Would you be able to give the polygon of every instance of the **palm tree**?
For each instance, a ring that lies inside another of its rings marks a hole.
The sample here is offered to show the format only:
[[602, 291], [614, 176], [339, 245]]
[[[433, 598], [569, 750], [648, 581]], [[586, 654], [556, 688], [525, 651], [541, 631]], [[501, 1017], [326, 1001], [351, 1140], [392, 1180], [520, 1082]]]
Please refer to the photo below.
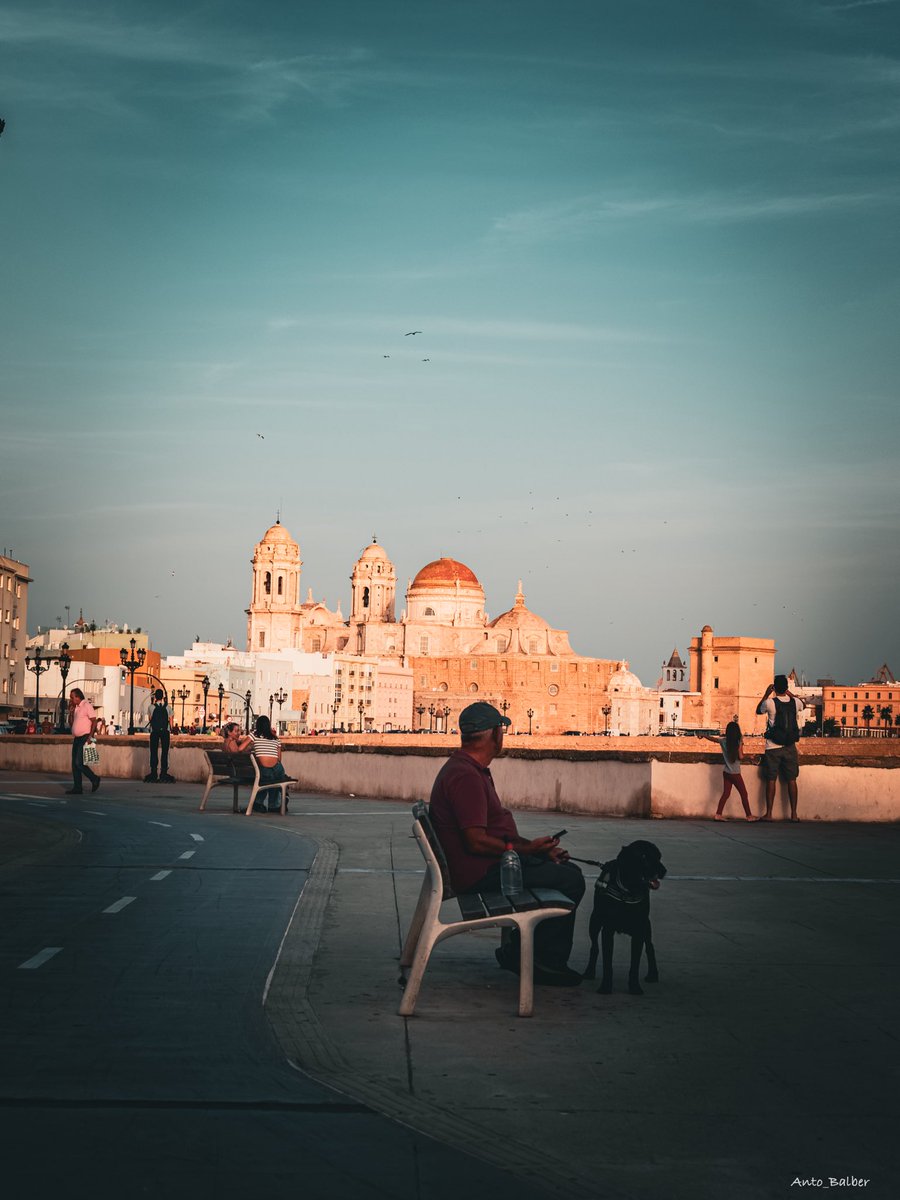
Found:
[[885, 705], [880, 708], [879, 713], [882, 722], [887, 728], [889, 730], [893, 723], [893, 711], [891, 705]]
[[867, 704], [863, 709], [861, 715], [866, 725], [867, 733], [870, 729], [870, 724], [875, 715], [873, 707]]
[[826, 737], [832, 737], [837, 736], [837, 720], [833, 717], [829, 717], [824, 720], [822, 726], [822, 734]]

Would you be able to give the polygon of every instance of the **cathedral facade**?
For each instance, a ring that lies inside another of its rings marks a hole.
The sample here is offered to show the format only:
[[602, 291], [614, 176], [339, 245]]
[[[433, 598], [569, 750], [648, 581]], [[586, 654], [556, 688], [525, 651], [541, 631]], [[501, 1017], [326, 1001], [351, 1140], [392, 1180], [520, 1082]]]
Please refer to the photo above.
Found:
[[374, 537], [352, 568], [350, 616], [313, 599], [311, 589], [302, 601], [300, 547], [278, 520], [257, 544], [252, 561], [251, 601], [248, 610], [248, 651], [291, 649], [398, 661], [413, 670], [415, 728], [454, 729], [461, 709], [476, 700], [487, 700], [509, 716], [516, 733], [555, 734], [573, 730], [597, 734], [609, 728], [610, 679], [619, 663], [577, 655], [572, 649], [567, 635], [527, 608], [520, 581], [512, 606], [492, 621], [486, 611], [484, 591], [475, 573], [465, 564], [445, 556], [427, 564], [409, 581], [400, 618], [396, 616], [396, 568]]

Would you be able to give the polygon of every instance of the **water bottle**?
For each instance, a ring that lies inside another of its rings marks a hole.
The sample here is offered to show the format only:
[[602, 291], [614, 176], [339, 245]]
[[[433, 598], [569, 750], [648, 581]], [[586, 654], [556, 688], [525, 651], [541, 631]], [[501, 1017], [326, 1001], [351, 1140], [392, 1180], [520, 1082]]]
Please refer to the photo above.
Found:
[[500, 867], [501, 892], [506, 895], [517, 894], [523, 890], [523, 880], [521, 862], [519, 856], [513, 848], [511, 842], [507, 842], [505, 850], [501, 858]]

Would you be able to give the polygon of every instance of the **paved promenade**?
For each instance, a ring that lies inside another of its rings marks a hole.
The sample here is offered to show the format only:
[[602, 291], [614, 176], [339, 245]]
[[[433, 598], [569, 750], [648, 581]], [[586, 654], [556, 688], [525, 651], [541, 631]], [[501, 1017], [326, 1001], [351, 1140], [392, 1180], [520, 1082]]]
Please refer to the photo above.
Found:
[[[900, 828], [893, 826], [636, 821], [517, 814], [526, 836], [567, 825], [566, 846], [578, 857], [605, 859], [636, 837], [657, 842], [670, 874], [653, 898], [653, 919], [661, 979], [639, 999], [624, 992], [628, 946], [618, 943], [616, 993], [602, 998], [592, 982], [570, 991], [537, 989], [534, 1018], [515, 1017], [517, 981], [494, 964], [495, 931], [454, 938], [434, 952], [414, 1019], [397, 1018], [399, 947], [423, 877], [407, 804], [304, 795], [292, 798], [290, 816], [255, 818], [275, 844], [289, 830], [314, 840], [318, 849], [270, 985], [265, 1010], [285, 1057], [313, 1078], [363, 1105], [522, 1178], [522, 1194], [665, 1200], [795, 1196], [805, 1179], [881, 1197], [895, 1196], [899, 1161], [896, 1134], [898, 964], [896, 934], [900, 885]], [[0, 813], [4, 869], [29, 869], [25, 857], [67, 854], [64, 837]], [[113, 780], [103, 802], [188, 811], [199, 802], [199, 786], [151, 787]], [[3, 791], [60, 795], [62, 782], [5, 774]], [[579, 916], [574, 967], [586, 961], [590, 889]], [[200, 819], [212, 827], [240, 822], [216, 796]]]

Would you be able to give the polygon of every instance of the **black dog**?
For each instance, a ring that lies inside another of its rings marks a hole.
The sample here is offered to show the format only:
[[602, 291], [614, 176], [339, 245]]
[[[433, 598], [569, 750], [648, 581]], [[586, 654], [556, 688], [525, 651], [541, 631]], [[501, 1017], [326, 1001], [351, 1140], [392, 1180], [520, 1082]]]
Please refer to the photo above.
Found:
[[622, 848], [617, 858], [601, 865], [600, 875], [595, 885], [594, 904], [589, 927], [591, 947], [589, 961], [583, 978], [595, 979], [598, 950], [598, 935], [602, 932], [602, 978], [599, 993], [608, 994], [612, 992], [612, 964], [615, 933], [623, 933], [631, 936], [631, 956], [628, 989], [632, 995], [643, 995], [639, 982], [639, 972], [642, 949], [646, 948], [648, 964], [647, 982], [658, 982], [658, 972], [651, 931], [649, 891], [657, 889], [666, 872], [659, 850], [652, 842], [636, 841]]

